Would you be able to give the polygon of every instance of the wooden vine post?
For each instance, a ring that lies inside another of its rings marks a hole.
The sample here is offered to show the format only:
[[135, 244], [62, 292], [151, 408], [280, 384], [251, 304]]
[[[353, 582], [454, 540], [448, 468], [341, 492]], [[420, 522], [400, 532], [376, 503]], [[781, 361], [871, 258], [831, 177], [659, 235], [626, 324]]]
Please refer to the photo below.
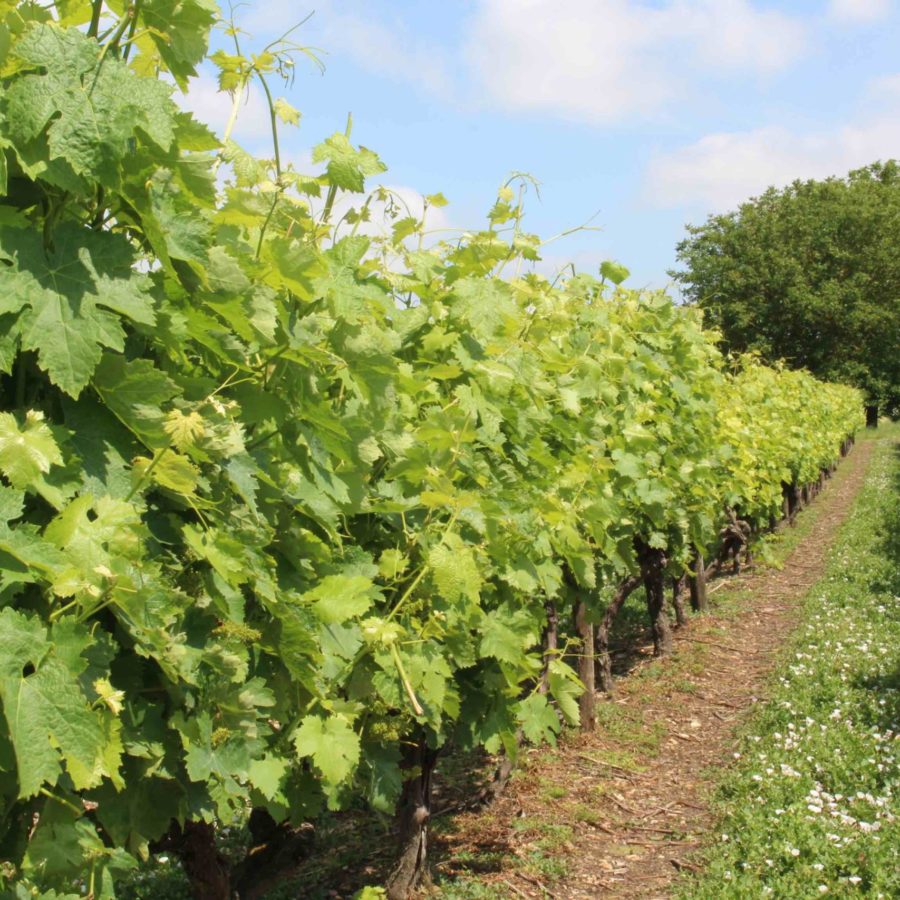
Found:
[[578, 676], [584, 686], [584, 690], [579, 699], [580, 726], [582, 731], [592, 731], [596, 724], [596, 702], [594, 629], [590, 621], [586, 589], [579, 585], [575, 577], [569, 568], [565, 567], [563, 571], [564, 582], [570, 596], [574, 601], [574, 628], [580, 642], [576, 668]]
[[580, 723], [582, 731], [592, 731], [596, 725], [596, 702], [594, 630], [588, 616], [588, 606], [581, 595], [577, 602], [575, 610], [575, 625], [576, 631], [581, 641], [581, 647], [577, 666], [578, 675], [584, 686], [584, 690], [579, 699]]
[[551, 599], [545, 603], [546, 621], [543, 638], [543, 666], [540, 687], [540, 692], [546, 694], [549, 689], [550, 666], [558, 650], [558, 634], [559, 618], [556, 605]]
[[701, 553], [696, 550], [692, 565], [692, 573], [689, 578], [690, 603], [694, 612], [708, 612], [708, 602], [704, 559]]
[[687, 624], [687, 617], [684, 604], [683, 593], [685, 582], [685, 578], [683, 575], [672, 579], [672, 598], [676, 621], [676, 626], [681, 627]]

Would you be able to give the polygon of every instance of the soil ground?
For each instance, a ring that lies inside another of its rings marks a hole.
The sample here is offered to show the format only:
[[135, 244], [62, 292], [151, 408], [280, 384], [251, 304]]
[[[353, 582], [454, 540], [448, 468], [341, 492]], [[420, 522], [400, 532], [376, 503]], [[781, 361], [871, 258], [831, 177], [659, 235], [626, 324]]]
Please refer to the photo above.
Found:
[[666, 898], [680, 870], [697, 868], [696, 851], [706, 843], [716, 822], [708, 801], [718, 773], [733, 759], [736, 730], [756, 703], [765, 700], [766, 682], [795, 625], [800, 600], [821, 575], [827, 552], [862, 483], [873, 445], [869, 440], [858, 443], [796, 526], [785, 531], [783, 569], [763, 568], [712, 583], [713, 614], [694, 617], [676, 633], [674, 655], [663, 661], [651, 659], [652, 646], [632, 647], [619, 661], [618, 672], [629, 671], [629, 677], [618, 681], [616, 697], [600, 703], [597, 732], [567, 737], [554, 751], [532, 751], [504, 794], [486, 811], [457, 814], [440, 825], [433, 845], [440, 882], [447, 897], [592, 898]]

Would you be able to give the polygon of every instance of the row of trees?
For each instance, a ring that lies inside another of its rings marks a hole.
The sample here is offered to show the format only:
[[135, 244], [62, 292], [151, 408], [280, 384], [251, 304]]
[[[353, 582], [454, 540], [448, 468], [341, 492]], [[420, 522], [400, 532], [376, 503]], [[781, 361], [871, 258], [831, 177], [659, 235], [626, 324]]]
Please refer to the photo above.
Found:
[[879, 409], [891, 416], [900, 414], [900, 266], [896, 250], [900, 240], [900, 166], [893, 159], [822, 181], [797, 181], [782, 190], [772, 188], [727, 214], [711, 216], [702, 226], [688, 227], [688, 237], [677, 246], [682, 269], [672, 273], [689, 301], [704, 309], [709, 324], [722, 332], [725, 347], [732, 352], [754, 351], [769, 361], [785, 360], [793, 368], [805, 368], [821, 378], [855, 384], [865, 392], [871, 425], [876, 422]]
[[[199, 897], [256, 896], [304, 841], [305, 824], [331, 811], [365, 803], [378, 815], [400, 811], [404, 849], [389, 889], [402, 897], [422, 874], [431, 772], [443, 747], [482, 748], [514, 758], [521, 741], [554, 741], [563, 724], [589, 720], [593, 664], [574, 670], [571, 653], [591, 644], [610, 589], [642, 581], [659, 650], [665, 652], [668, 623], [658, 587], [780, 513], [783, 497], [831, 466], [859, 422], [860, 393], [746, 359], [724, 360], [697, 311], [621, 288], [620, 266], [554, 283], [528, 271], [541, 242], [523, 230], [520, 195], [503, 187], [483, 229], [428, 247], [423, 218], [394, 205], [385, 235], [370, 237], [365, 180], [385, 168], [374, 153], [338, 133], [314, 149], [323, 173], [310, 177], [282, 164], [277, 126], [298, 116], [283, 100], [272, 100], [273, 159], [255, 160], [175, 106], [169, 81], [184, 87], [204, 53], [216, 10], [207, 0], [4, 5], [0, 48], [0, 692], [0, 878], [22, 895], [113, 897], [120, 875], [162, 848], [181, 857]], [[222, 86], [236, 95], [256, 79], [268, 95], [292, 48], [278, 43], [257, 56], [217, 54]], [[256, 845], [245, 860], [229, 864], [216, 849], [222, 824], [246, 824]], [[357, 194], [361, 201], [335, 222], [338, 195]]]

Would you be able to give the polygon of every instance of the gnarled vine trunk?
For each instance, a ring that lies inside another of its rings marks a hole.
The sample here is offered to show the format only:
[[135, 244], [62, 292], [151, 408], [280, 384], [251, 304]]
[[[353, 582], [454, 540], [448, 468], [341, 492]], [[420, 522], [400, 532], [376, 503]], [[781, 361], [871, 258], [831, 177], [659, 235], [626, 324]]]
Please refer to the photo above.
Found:
[[784, 509], [784, 519], [793, 525], [800, 506], [800, 500], [799, 491], [796, 483], [791, 483], [783, 482], [782, 486]]
[[596, 637], [597, 670], [600, 689], [610, 695], [614, 693], [614, 686], [611, 668], [611, 659], [609, 651], [609, 636], [612, 624], [628, 596], [643, 582], [640, 576], [632, 576], [620, 585], [616, 593], [607, 608], [601, 621], [597, 628]]
[[313, 845], [314, 829], [311, 824], [305, 823], [295, 828], [289, 821], [277, 823], [266, 810], [258, 808], [251, 811], [249, 829], [253, 843], [244, 859], [235, 866], [232, 875], [233, 893], [241, 900], [258, 900], [285, 878], [290, 876], [308, 855]]
[[665, 607], [665, 580], [664, 573], [666, 558], [663, 551], [640, 542], [637, 547], [642, 576], [646, 594], [647, 607], [651, 625], [655, 654], [661, 656], [671, 654], [673, 647], [673, 637]]
[[217, 850], [214, 825], [200, 821], [186, 821], [183, 826], [174, 821], [169, 832], [151, 848], [156, 852], [167, 850], [177, 856], [189, 881], [193, 897], [197, 900], [231, 900], [232, 891], [229, 863]]
[[428, 826], [431, 815], [431, 800], [432, 778], [440, 750], [430, 748], [424, 739], [420, 739], [411, 755], [409, 768], [415, 773], [404, 784], [398, 813], [399, 827], [399, 850], [398, 861], [386, 884], [386, 893], [389, 900], [406, 900], [417, 889], [431, 880], [427, 864], [427, 848]]

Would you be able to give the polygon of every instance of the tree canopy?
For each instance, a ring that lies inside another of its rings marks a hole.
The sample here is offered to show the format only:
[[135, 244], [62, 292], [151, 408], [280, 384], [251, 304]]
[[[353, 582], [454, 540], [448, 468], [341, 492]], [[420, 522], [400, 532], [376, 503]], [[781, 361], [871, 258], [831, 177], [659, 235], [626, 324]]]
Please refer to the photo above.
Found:
[[871, 404], [895, 410], [900, 402], [900, 240], [900, 164], [890, 160], [850, 172], [847, 177], [796, 182], [781, 190], [772, 188], [728, 213], [710, 216], [702, 226], [688, 226], [688, 235], [676, 248], [682, 269], [671, 273], [681, 285], [687, 300], [705, 309], [708, 324], [720, 330], [730, 351], [756, 351], [767, 361], [783, 360], [792, 367], [804, 367], [820, 377], [852, 383], [864, 389]]

